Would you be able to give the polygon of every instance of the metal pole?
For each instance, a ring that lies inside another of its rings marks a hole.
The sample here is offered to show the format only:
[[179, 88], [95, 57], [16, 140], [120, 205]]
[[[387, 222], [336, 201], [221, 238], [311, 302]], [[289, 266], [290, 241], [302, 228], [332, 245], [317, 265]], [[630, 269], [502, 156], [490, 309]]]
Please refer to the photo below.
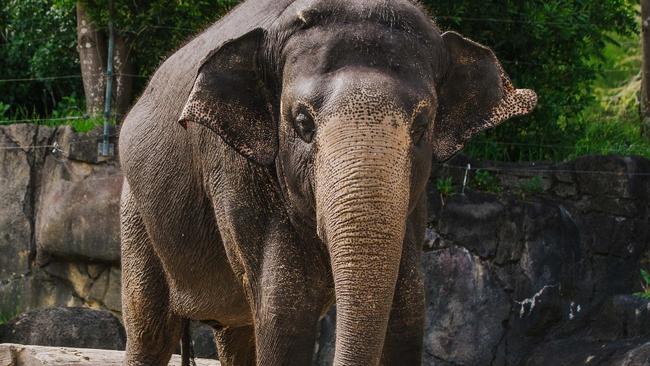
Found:
[[471, 170], [471, 164], [469, 163], [468, 162], [465, 172], [462, 186], [461, 195], [464, 195], [465, 193], [465, 189], [467, 184], [469, 171]]
[[110, 152], [109, 138], [110, 132], [111, 106], [112, 102], [113, 76], [114, 43], [114, 33], [112, 17], [112, 1], [109, 1], [109, 18], [108, 27], [109, 35], [106, 79], [106, 88], [104, 112], [104, 118], [103, 139], [101, 155], [106, 157], [109, 156]]

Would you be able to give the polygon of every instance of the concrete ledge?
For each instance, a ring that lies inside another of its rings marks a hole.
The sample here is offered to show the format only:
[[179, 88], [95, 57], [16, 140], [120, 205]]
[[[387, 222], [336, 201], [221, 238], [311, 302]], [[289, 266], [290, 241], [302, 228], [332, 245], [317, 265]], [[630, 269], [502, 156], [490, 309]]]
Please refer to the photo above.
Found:
[[[124, 355], [123, 351], [58, 347], [49, 347], [14, 344], [0, 344], [0, 366], [62, 366], [66, 365], [79, 366], [93, 366], [97, 365], [110, 366], [121, 366]], [[204, 359], [196, 359], [197, 366], [220, 366], [219, 361]], [[181, 366], [180, 356], [174, 355], [168, 365]]]

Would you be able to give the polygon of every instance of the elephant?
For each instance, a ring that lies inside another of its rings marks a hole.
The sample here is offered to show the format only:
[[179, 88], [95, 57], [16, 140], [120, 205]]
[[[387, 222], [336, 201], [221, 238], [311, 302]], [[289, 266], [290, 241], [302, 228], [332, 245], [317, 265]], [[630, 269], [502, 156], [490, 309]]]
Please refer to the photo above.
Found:
[[221, 365], [310, 365], [321, 318], [335, 302], [337, 309], [334, 366], [421, 365], [424, 319], [424, 291], [420, 260], [426, 227], [426, 188], [432, 162], [448, 160], [474, 135], [514, 117], [530, 113], [538, 102], [534, 90], [516, 89], [491, 50], [454, 32], [441, 32], [424, 9], [413, 0], [246, 0], [170, 56], [157, 70], [122, 125], [119, 141], [120, 160], [125, 177], [121, 199], [122, 304], [127, 338], [125, 365], [166, 365], [192, 319], [212, 325]]

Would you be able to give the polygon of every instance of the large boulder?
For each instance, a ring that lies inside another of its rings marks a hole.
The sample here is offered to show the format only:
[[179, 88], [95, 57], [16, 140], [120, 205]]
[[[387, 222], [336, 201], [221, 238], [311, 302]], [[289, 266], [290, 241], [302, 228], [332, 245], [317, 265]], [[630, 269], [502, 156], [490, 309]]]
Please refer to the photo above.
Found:
[[551, 338], [537, 346], [526, 362], [526, 366], [541, 366], [551, 364], [561, 366], [589, 365], [624, 366], [650, 366], [650, 301], [633, 295], [618, 295], [608, 299], [599, 310], [594, 312], [584, 319], [583, 324], [567, 336]]
[[487, 264], [466, 249], [454, 246], [424, 254], [423, 262], [426, 285], [426, 312], [424, 350], [424, 360], [426, 365], [433, 365], [439, 359], [450, 365], [489, 365], [493, 357], [493, 352], [506, 332], [502, 325], [509, 317], [511, 306], [508, 296], [490, 271]]
[[575, 338], [563, 339], [546, 343], [532, 354], [525, 364], [525, 366], [546, 366], [550, 365], [557, 366], [595, 365], [612, 366], [650, 366], [650, 341], [647, 339], [639, 339], [615, 341], [611, 342], [595, 341], [588, 341], [581, 337], [573, 337]]
[[[34, 192], [39, 182], [38, 178], [43, 160], [48, 152], [53, 129], [30, 124], [16, 124], [0, 127], [0, 203], [0, 254], [0, 281], [7, 280], [27, 273], [30, 268], [30, 260], [35, 252], [32, 238], [35, 203], [35, 196]], [[7, 311], [0, 303], [0, 310]]]
[[[39, 263], [48, 263], [52, 257], [56, 259], [119, 263], [119, 207], [121, 187], [123, 178], [115, 159], [98, 164], [92, 161], [97, 157], [90, 152], [96, 150], [96, 141], [90, 137], [90, 142], [82, 141], [75, 142], [79, 137], [68, 128], [56, 134], [59, 141], [69, 141], [65, 146], [75, 147], [76, 154], [71, 152], [64, 160], [54, 155], [48, 156], [43, 167], [43, 180], [37, 212], [35, 237], [37, 246]], [[92, 145], [95, 149], [82, 150], [83, 145]]]
[[78, 307], [72, 308], [59, 307], [32, 311], [25, 313], [5, 324], [0, 326], [0, 343], [13, 343], [48, 346], [109, 349], [114, 350], [124, 350], [126, 339], [123, 327], [118, 319], [109, 312]]

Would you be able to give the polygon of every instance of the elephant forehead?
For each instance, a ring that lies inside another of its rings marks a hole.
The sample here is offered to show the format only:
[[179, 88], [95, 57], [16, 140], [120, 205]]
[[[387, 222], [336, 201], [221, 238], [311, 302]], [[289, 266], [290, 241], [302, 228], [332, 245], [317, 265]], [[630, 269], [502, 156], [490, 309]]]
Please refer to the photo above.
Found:
[[288, 75], [301, 74], [327, 73], [349, 65], [362, 65], [389, 70], [405, 78], [416, 80], [432, 78], [442, 44], [439, 30], [422, 9], [408, 1], [328, 1], [299, 1], [285, 11], [281, 20], [276, 23], [272, 32], [277, 40], [274, 51], [283, 54], [276, 56], [285, 63], [281, 66]]
[[288, 16], [295, 16], [306, 27], [310, 27], [334, 22], [339, 23], [346, 23], [360, 21], [368, 21], [385, 25], [393, 29], [399, 29], [411, 32], [427, 23], [424, 10], [410, 0], [396, 0], [392, 1], [378, 0], [354, 1], [308, 0], [297, 1], [291, 8], [287, 8]]
[[407, 115], [403, 109], [394, 101], [392, 96], [376, 87], [372, 87], [355, 85], [344, 91], [342, 96], [333, 102], [333, 107], [325, 110], [321, 117], [322, 119], [327, 120], [335, 119], [340, 120], [353, 121], [356, 123], [373, 124], [386, 122], [397, 123], [405, 123]]
[[350, 74], [356, 75], [351, 77], [343, 75], [334, 84], [326, 104], [318, 114], [317, 119], [320, 124], [328, 123], [333, 120], [344, 121], [348, 123], [367, 124], [380, 124], [384, 123], [410, 125], [416, 115], [430, 104], [430, 97], [417, 98], [412, 95], [406, 95], [399, 82], [371, 74], [369, 75], [352, 70]]

